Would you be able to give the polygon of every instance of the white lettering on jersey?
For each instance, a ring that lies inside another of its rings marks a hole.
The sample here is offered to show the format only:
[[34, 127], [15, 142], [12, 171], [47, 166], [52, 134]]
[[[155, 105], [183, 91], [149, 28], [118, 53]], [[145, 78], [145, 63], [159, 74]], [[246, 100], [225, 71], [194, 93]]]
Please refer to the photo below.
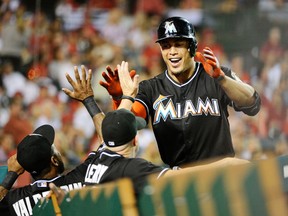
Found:
[[[32, 211], [33, 208], [30, 201], [29, 197], [22, 198], [24, 199], [19, 200], [12, 205], [15, 212], [17, 216], [28, 216], [32, 215], [33, 212]], [[82, 188], [83, 186], [81, 182], [77, 182], [79, 183], [75, 183], [67, 185], [61, 186], [61, 188], [66, 190], [68, 191], [70, 190]], [[41, 193], [35, 194], [32, 197], [36, 205], [41, 198], [46, 196], [49, 192], [49, 190]]]
[[37, 203], [39, 199], [40, 200], [42, 197], [42, 195], [40, 194], [35, 194], [31, 197], [33, 197], [34, 203]]
[[26, 207], [24, 199], [22, 199], [17, 202], [13, 204], [13, 207], [17, 215], [18, 216], [27, 216], [32, 215], [32, 211], [30, 215], [27, 208], [28, 207]]
[[181, 116], [181, 104], [179, 103], [176, 104], [177, 110], [177, 118], [180, 118]]
[[31, 214], [32, 216], [32, 208], [29, 197], [25, 197], [25, 202], [27, 203], [27, 207], [30, 215]]
[[99, 183], [101, 178], [105, 172], [108, 168], [109, 167], [101, 164], [96, 165], [94, 164], [90, 164], [86, 172], [85, 178], [85, 182], [90, 183]]
[[174, 25], [173, 21], [169, 21], [165, 22], [165, 34], [170, 33], [168, 34], [177, 33], [177, 31]]
[[[165, 97], [165, 96], [160, 95], [158, 99], [154, 102], [153, 107], [155, 111], [155, 112], [153, 123], [154, 124], [160, 123], [161, 117], [165, 122], [169, 116], [171, 120], [176, 119], [181, 119], [186, 118], [190, 115], [195, 116], [203, 115], [203, 114], [207, 116], [209, 114], [213, 116], [220, 116], [219, 106], [218, 101], [217, 99], [212, 99], [206, 98], [205, 102], [200, 98], [198, 98], [197, 104], [193, 104], [191, 100], [186, 100], [183, 106], [184, 106], [183, 113], [181, 113], [182, 108], [180, 103], [176, 103], [176, 110], [171, 97], [169, 100], [168, 98], [169, 96]], [[168, 102], [164, 106], [163, 102], [168, 99]]]
[[77, 182], [79, 183], [76, 183], [65, 185], [60, 186], [60, 188], [67, 191], [67, 192], [71, 190], [78, 189], [82, 188], [83, 186], [81, 182]]

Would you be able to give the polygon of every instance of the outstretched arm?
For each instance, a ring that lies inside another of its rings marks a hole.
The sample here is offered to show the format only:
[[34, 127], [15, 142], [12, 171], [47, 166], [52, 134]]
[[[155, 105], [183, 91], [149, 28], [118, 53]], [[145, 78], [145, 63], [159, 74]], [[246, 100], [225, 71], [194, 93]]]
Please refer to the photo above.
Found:
[[243, 82], [238, 78], [233, 79], [225, 75], [225, 74], [221, 69], [219, 62], [210, 48], [207, 47], [203, 49], [203, 55], [199, 52], [196, 53], [195, 60], [202, 63], [206, 72], [213, 78], [217, 80], [219, 84], [226, 94], [234, 103], [238, 109], [249, 115], [253, 115], [257, 114], [260, 108], [261, 102], [260, 98], [258, 94], [253, 87]]
[[25, 171], [22, 167], [18, 162], [16, 158], [17, 155], [15, 154], [9, 158], [7, 162], [8, 168], [8, 172], [5, 177], [3, 181], [0, 186], [0, 201], [4, 198], [9, 191], [10, 190], [17, 179], [19, 175], [20, 175]]
[[82, 64], [81, 66], [81, 72], [82, 74], [80, 79], [80, 77], [77, 66], [74, 67], [74, 73], [76, 81], [73, 80], [68, 73], [66, 73], [66, 77], [68, 81], [71, 85], [73, 89], [73, 91], [70, 90], [66, 88], [61, 89], [68, 95], [68, 96], [83, 103], [91, 116], [97, 133], [100, 139], [100, 143], [104, 143], [103, 142], [101, 127], [102, 122], [105, 115], [104, 114], [100, 109], [97, 104], [94, 98], [94, 94], [93, 90], [91, 86], [92, 73], [91, 68], [88, 72], [88, 76], [86, 78], [86, 73], [87, 73], [85, 68]]
[[207, 163], [203, 164], [195, 164], [192, 166], [188, 166], [182, 169], [174, 170], [170, 170], [165, 173], [164, 177], [180, 174], [178, 173], [192, 172], [205, 171], [209, 172], [209, 170], [220, 168], [229, 167], [237, 165], [244, 165], [251, 164], [251, 162], [247, 160], [234, 157], [225, 157], [227, 158], [223, 158], [216, 161], [211, 162], [207, 161]]
[[[93, 119], [94, 125], [100, 139], [100, 143], [104, 142], [101, 129], [102, 122], [105, 116], [98, 106], [94, 98], [94, 94], [93, 90], [91, 86], [92, 73], [91, 68], [88, 72], [88, 76], [86, 75], [87, 73], [85, 68], [82, 64], [81, 69], [81, 78], [78, 71], [78, 69], [75, 65], [74, 69], [74, 73], [76, 81], [71, 78], [69, 74], [66, 74], [66, 78], [71, 85], [73, 89], [73, 91], [66, 88], [62, 89], [68, 96], [83, 103]], [[121, 65], [117, 65], [117, 80], [119, 86], [116, 88], [121, 89], [121, 97], [122, 99], [118, 109], [125, 108], [130, 110], [133, 103], [134, 99], [138, 92], [139, 81], [138, 76], [135, 71], [131, 72], [128, 71], [128, 62], [122, 62]]]

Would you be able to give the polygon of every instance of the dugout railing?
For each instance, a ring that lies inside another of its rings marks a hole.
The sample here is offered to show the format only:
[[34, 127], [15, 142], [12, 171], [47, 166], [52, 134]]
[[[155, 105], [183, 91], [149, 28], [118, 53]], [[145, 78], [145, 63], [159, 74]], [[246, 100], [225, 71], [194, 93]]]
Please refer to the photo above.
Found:
[[[207, 169], [194, 172], [183, 170], [168, 177], [156, 180], [154, 176], [149, 176], [147, 184], [138, 198], [137, 203], [133, 190], [132, 182], [127, 179], [120, 180], [95, 187], [88, 187], [78, 190], [69, 192], [60, 206], [61, 215], [95, 215], [108, 216], [127, 215], [132, 216], [136, 215], [145, 216], [184, 216], [188, 215], [197, 216], [288, 216], [288, 202], [287, 198], [288, 190], [288, 156], [282, 156], [277, 158], [258, 161], [246, 165], [234, 165], [223, 168], [211, 169]], [[33, 210], [34, 215], [39, 216], [55, 215], [55, 211], [51, 200], [37, 203]]]

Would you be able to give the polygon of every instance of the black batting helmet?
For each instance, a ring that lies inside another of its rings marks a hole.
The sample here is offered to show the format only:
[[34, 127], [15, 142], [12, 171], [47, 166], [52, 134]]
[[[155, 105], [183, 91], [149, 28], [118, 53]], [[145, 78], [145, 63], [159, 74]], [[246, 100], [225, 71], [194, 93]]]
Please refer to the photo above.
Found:
[[191, 56], [192, 57], [194, 56], [197, 48], [197, 42], [194, 28], [192, 24], [187, 20], [181, 17], [170, 17], [161, 22], [161, 23], [158, 28], [158, 40], [157, 38], [156, 43], [169, 38], [185, 38], [190, 39], [190, 43], [189, 48]]

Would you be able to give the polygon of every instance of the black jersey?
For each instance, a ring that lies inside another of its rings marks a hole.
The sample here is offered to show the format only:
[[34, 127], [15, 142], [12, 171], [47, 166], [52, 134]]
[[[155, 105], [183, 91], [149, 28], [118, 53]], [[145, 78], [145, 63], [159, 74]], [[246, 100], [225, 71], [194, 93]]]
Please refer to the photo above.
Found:
[[[92, 158], [91, 153], [87, 158], [84, 163], [81, 164], [71, 171], [65, 175], [61, 176], [60, 175], [52, 179], [47, 180], [47, 179], [38, 180], [29, 185], [19, 188], [12, 189], [8, 193], [0, 203], [1, 216], [7, 215], [27, 216], [32, 215], [32, 210], [35, 205], [40, 199], [48, 194], [50, 190], [49, 183], [53, 182], [57, 186], [65, 190], [69, 191], [74, 189], [78, 189], [83, 187], [84, 178], [88, 165]], [[9, 207], [9, 213], [8, 210], [8, 205]]]
[[94, 152], [94, 155], [93, 159], [88, 167], [85, 177], [85, 185], [105, 183], [111, 181], [126, 177], [131, 179], [133, 181], [135, 192], [138, 193], [142, 188], [145, 184], [145, 177], [150, 174], [159, 173], [158, 176], [159, 177], [165, 173], [169, 169], [167, 168], [161, 167], [153, 164], [141, 158], [126, 158], [119, 154], [104, 148], [104, 149]]
[[[145, 80], [140, 83], [139, 90], [136, 100], [144, 105], [148, 114], [151, 118], [153, 129], [161, 157], [164, 163], [172, 167], [214, 157], [223, 156], [234, 156], [234, 152], [233, 148], [228, 119], [228, 105], [232, 105], [232, 101], [227, 96], [215, 79], [211, 78], [204, 70], [202, 64], [196, 62], [195, 72], [193, 76], [183, 84], [176, 83], [169, 75], [167, 71], [149, 80]], [[230, 69], [222, 67], [222, 69], [226, 75], [234, 79]]]

